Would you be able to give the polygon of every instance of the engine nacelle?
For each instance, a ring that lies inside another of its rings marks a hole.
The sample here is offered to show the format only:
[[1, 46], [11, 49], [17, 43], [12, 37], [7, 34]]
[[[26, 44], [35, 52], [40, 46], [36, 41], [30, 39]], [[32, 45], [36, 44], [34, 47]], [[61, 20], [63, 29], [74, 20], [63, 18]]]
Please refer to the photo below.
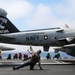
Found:
[[55, 48], [55, 52], [59, 52], [59, 51], [67, 53], [67, 54], [75, 57], [75, 50], [70, 48]]

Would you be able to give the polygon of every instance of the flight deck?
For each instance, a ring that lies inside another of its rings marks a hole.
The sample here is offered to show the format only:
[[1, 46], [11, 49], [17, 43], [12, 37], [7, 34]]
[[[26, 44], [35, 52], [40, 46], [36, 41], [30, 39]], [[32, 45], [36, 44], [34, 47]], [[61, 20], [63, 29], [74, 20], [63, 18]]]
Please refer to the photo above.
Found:
[[[22, 68], [18, 70], [13, 70], [12, 67], [13, 65], [17, 66], [22, 64], [27, 61], [17, 60], [10, 60], [2, 59], [4, 60], [0, 60], [0, 75], [75, 75], [75, 63], [74, 65], [75, 61], [75, 60], [70, 59], [72, 60], [68, 59], [70, 60], [67, 59], [65, 60], [66, 59], [62, 60], [52, 60], [42, 59], [41, 62], [42, 65], [41, 65], [44, 70], [40, 70], [38, 66], [39, 65], [35, 65], [34, 70], [30, 70], [29, 67], [29, 66]], [[72, 64], [71, 62], [72, 61]]]
[[[50, 60], [44, 59], [42, 59], [41, 62], [42, 65], [69, 65], [70, 64], [75, 65], [75, 59], [61, 59], [63, 60], [57, 59], [50, 59], [52, 60], [48, 59]], [[12, 60], [3, 59], [1, 60], [0, 61], [0, 66], [13, 66], [13, 65], [17, 66], [22, 64], [28, 61], [23, 61], [18, 59], [16, 60], [10, 59]]]

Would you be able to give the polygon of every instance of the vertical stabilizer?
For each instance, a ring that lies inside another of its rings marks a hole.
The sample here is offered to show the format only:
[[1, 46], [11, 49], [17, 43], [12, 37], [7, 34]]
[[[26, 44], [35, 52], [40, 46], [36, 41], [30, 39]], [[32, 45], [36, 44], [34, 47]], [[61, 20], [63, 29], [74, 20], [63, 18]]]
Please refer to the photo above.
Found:
[[66, 24], [65, 23], [65, 28], [69, 28], [70, 27]]
[[9, 33], [19, 32], [19, 31], [13, 24], [6, 16], [7, 16], [7, 12], [4, 10], [0, 8], [0, 34]]

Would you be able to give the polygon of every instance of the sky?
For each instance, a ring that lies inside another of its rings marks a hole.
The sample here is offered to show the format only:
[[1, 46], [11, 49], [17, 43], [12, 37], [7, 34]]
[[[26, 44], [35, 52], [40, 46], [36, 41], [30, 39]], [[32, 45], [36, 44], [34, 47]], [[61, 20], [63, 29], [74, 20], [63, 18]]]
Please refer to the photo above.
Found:
[[[7, 13], [7, 16], [16, 27], [21, 31], [29, 30], [40, 29], [59, 27], [63, 28], [65, 24], [69, 25], [69, 27], [73, 28], [75, 27], [74, 23], [75, 25], [75, 0], [0, 0], [0, 8], [2, 8], [7, 11], [8, 15]], [[25, 47], [19, 46], [21, 47], [17, 46], [16, 49], [17, 50], [22, 50], [20, 49], [26, 50], [24, 49], [29, 49], [29, 46], [23, 46]], [[32, 47], [35, 49], [41, 48], [42, 50], [42, 47]], [[50, 48], [51, 52], [53, 49], [51, 50]]]

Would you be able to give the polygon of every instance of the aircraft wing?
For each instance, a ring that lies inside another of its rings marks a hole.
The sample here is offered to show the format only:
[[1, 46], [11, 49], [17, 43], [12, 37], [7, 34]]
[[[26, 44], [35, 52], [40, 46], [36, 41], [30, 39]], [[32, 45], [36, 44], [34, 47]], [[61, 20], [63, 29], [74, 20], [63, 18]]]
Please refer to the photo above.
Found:
[[15, 50], [15, 48], [8, 47], [4, 46], [0, 46], [0, 49], [3, 51], [8, 51]]
[[[72, 37], [62, 38], [58, 39], [58, 41], [70, 42], [73, 42], [75, 39], [75, 37], [71, 36]], [[59, 33], [63, 33], [64, 31], [64, 29], [59, 29], [55, 32]]]
[[68, 44], [70, 45], [65, 45], [62, 47], [54, 48], [55, 52], [56, 53], [60, 51], [64, 52], [70, 55], [75, 57], [75, 44]]
[[60, 41], [64, 41], [72, 43], [71, 42], [73, 43], [75, 41], [75, 37], [66, 37], [68, 38], [62, 38], [57, 40]]
[[69, 45], [64, 45], [63, 48], [75, 48], [75, 44], [67, 44]]

